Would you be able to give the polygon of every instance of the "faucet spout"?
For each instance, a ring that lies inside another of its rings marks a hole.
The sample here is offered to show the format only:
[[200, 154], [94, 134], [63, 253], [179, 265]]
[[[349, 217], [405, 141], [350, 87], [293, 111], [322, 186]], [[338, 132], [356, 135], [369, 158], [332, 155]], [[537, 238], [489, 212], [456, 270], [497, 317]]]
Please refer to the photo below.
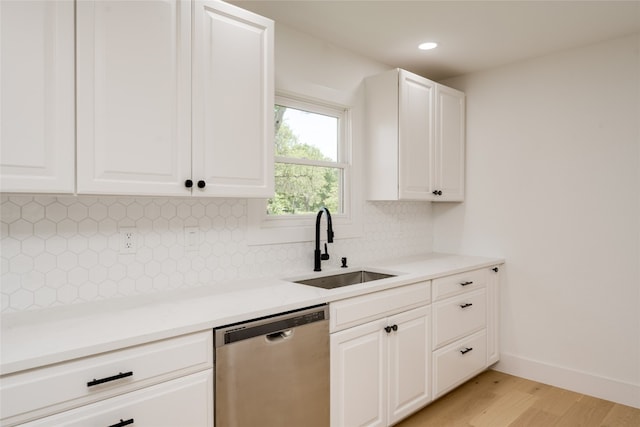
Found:
[[329, 260], [329, 255], [327, 251], [327, 246], [325, 243], [325, 253], [321, 255], [320, 244], [320, 225], [322, 214], [326, 212], [327, 220], [327, 243], [332, 243], [333, 241], [334, 233], [332, 227], [332, 221], [331, 216], [329, 211], [326, 207], [322, 207], [319, 211], [316, 218], [315, 233], [315, 240], [314, 263], [314, 271], [321, 271], [321, 260]]

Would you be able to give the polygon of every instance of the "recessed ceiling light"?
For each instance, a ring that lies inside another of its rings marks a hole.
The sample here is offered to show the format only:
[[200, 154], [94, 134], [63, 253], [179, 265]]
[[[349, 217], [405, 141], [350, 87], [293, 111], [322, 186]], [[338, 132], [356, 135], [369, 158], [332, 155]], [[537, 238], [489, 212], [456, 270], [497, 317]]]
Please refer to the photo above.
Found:
[[422, 43], [417, 47], [421, 50], [430, 50], [435, 48], [439, 45], [437, 43], [433, 42], [424, 42], [426, 43]]

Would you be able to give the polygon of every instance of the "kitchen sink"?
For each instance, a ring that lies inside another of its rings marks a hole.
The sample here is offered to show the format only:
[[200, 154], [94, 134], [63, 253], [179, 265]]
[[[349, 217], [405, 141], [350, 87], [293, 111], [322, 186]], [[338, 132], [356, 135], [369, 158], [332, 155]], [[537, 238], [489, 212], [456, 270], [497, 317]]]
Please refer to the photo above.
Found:
[[295, 283], [307, 285], [326, 289], [330, 289], [352, 285], [388, 278], [395, 277], [395, 275], [368, 271], [364, 270], [349, 272], [345, 273], [295, 281]]

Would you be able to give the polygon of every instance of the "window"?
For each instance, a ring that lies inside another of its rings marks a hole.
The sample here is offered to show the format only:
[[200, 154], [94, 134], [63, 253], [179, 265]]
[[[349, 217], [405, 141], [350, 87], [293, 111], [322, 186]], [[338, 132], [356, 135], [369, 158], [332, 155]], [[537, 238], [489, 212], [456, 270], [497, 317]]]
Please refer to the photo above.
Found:
[[267, 215], [305, 215], [317, 213], [320, 208], [325, 206], [333, 213], [339, 214], [345, 212], [344, 208], [345, 184], [348, 179], [350, 165], [347, 159], [347, 138], [344, 131], [346, 110], [342, 109], [332, 108], [280, 97], [275, 100], [275, 196], [267, 202]]
[[275, 121], [275, 196], [268, 200], [248, 200], [248, 240], [250, 244], [263, 244], [308, 241], [314, 238], [315, 217], [320, 208], [324, 206], [331, 212], [336, 238], [353, 237], [361, 234], [360, 222], [354, 220], [360, 216], [360, 203], [354, 202], [355, 186], [353, 174], [350, 113], [348, 108], [287, 96], [276, 96], [274, 109]]

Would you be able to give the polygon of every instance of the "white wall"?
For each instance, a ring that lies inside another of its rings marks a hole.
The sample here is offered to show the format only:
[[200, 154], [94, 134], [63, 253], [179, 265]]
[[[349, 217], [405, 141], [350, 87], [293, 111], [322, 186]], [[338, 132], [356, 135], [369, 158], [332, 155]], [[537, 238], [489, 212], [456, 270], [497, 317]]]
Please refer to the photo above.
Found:
[[502, 360], [498, 369], [640, 407], [640, 200], [640, 68], [638, 52], [640, 36], [631, 36], [460, 77], [444, 82], [467, 93], [467, 190], [464, 204], [434, 204], [434, 251], [505, 256], [506, 262], [502, 298]]

